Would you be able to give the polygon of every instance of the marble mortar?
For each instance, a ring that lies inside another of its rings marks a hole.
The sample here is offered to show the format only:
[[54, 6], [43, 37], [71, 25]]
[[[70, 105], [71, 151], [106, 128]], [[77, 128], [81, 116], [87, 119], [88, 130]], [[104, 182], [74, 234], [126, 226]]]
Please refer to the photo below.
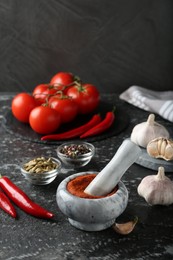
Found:
[[74, 174], [64, 179], [60, 184], [57, 189], [56, 198], [59, 209], [67, 216], [69, 221], [71, 225], [79, 229], [87, 231], [98, 231], [106, 229], [110, 227], [115, 221], [118, 216], [122, 214], [126, 207], [128, 202], [128, 193], [127, 189], [122, 181], [119, 181], [118, 186], [118, 190], [112, 195], [107, 197], [96, 199], [90, 199], [82, 198], [75, 196], [68, 192], [66, 187], [68, 182], [74, 178], [79, 176], [89, 174], [96, 173], [98, 172], [83, 172]]

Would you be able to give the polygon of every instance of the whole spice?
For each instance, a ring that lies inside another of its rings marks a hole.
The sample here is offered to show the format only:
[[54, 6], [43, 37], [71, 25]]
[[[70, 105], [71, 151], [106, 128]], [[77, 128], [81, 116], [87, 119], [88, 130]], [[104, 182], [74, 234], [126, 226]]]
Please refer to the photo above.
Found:
[[89, 129], [98, 124], [101, 120], [101, 118], [99, 114], [96, 114], [86, 123], [85, 124], [71, 130], [61, 133], [57, 134], [47, 135], [41, 137], [41, 140], [64, 140], [69, 139], [80, 136], [82, 134], [88, 130]]
[[23, 165], [24, 170], [25, 170], [31, 173], [39, 173], [48, 172], [53, 170], [57, 168], [58, 167], [57, 163], [56, 163], [50, 158], [46, 159], [45, 157], [39, 157], [37, 158], [36, 158], [28, 162]]
[[143, 197], [149, 205], [169, 205], [173, 203], [173, 183], [169, 178], [165, 176], [164, 167], [160, 167], [159, 166], [157, 175], [150, 175], [143, 178], [137, 189], [139, 195]]
[[12, 201], [20, 208], [25, 212], [33, 216], [40, 218], [50, 219], [51, 218], [55, 215], [54, 214], [41, 207], [41, 206], [37, 204], [28, 197], [26, 193], [23, 191], [11, 181], [8, 177], [4, 176], [3, 178], [1, 175], [0, 180], [0, 186], [1, 188]]
[[134, 220], [126, 222], [127, 223], [114, 223], [113, 225], [113, 229], [118, 233], [124, 235], [126, 235], [132, 232], [134, 228], [138, 221], [138, 217], [135, 217]]
[[154, 114], [150, 114], [146, 122], [142, 122], [142, 123], [136, 125], [133, 129], [131, 135], [131, 140], [138, 145], [142, 147], [146, 148], [148, 143], [152, 140], [158, 137], [162, 137], [169, 138], [169, 133], [165, 127], [155, 121], [155, 116]]
[[67, 186], [67, 190], [72, 194], [78, 197], [89, 199], [96, 199], [105, 197], [110, 196], [116, 192], [118, 188], [116, 187], [108, 194], [104, 196], [93, 196], [85, 193], [84, 191], [85, 189], [94, 178], [95, 178], [96, 174], [88, 174], [90, 175], [85, 175], [79, 176], [72, 180], [68, 182]]
[[150, 156], [156, 158], [161, 158], [167, 161], [173, 160], [173, 141], [170, 139], [165, 138], [161, 137], [155, 139], [150, 141], [147, 146], [147, 151]]
[[104, 119], [99, 123], [95, 126], [91, 128], [87, 131], [81, 135], [80, 136], [81, 140], [83, 138], [85, 138], [97, 135], [102, 133], [109, 129], [113, 123], [115, 119], [115, 115], [114, 112], [110, 111], [112, 112], [107, 112], [107, 113]]
[[15, 209], [9, 199], [5, 194], [5, 193], [0, 190], [0, 208], [10, 215], [14, 218], [18, 217], [17, 216], [16, 210]]
[[73, 158], [73, 159], [76, 158], [81, 155], [91, 152], [91, 150], [86, 146], [88, 145], [82, 144], [71, 144], [63, 146], [60, 150], [60, 152], [68, 157]]

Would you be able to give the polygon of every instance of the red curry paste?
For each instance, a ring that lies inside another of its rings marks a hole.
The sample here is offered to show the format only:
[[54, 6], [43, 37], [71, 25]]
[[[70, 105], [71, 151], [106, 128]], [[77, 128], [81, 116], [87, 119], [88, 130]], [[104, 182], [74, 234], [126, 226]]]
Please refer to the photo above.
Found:
[[68, 182], [67, 186], [67, 190], [72, 194], [78, 197], [90, 199], [94, 199], [103, 198], [109, 196], [110, 196], [116, 192], [118, 188], [117, 186], [108, 194], [104, 196], [93, 196], [85, 193], [84, 191], [85, 189], [94, 178], [95, 178], [96, 174], [88, 174], [90, 175], [85, 175], [79, 176], [75, 178]]

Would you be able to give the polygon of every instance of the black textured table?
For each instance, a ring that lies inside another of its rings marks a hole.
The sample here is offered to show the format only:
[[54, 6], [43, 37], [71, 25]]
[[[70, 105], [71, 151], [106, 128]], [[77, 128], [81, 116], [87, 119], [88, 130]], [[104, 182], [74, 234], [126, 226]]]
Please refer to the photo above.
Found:
[[[57, 144], [44, 144], [21, 139], [18, 135], [7, 130], [4, 116], [10, 108], [11, 101], [13, 94], [1, 93], [0, 100], [0, 173], [9, 177], [13, 182], [19, 186], [35, 201], [56, 214], [54, 220], [43, 220], [28, 215], [16, 207], [19, 218], [15, 220], [1, 210], [0, 211], [0, 259], [5, 260], [30, 259], [44, 260], [63, 259], [99, 260], [134, 259], [146, 260], [155, 259], [173, 259], [173, 205], [169, 206], [149, 206], [137, 193], [137, 187], [143, 177], [150, 174], [155, 174], [156, 171], [148, 169], [134, 163], [124, 175], [122, 179], [129, 192], [129, 200], [127, 208], [124, 212], [116, 221], [123, 222], [132, 218], [138, 215], [139, 220], [133, 232], [126, 236], [120, 235], [114, 232], [112, 228], [103, 231], [95, 232], [85, 232], [77, 229], [70, 225], [66, 217], [60, 211], [56, 203], [56, 190], [59, 184], [67, 175], [61, 174], [50, 184], [46, 186], [35, 186], [28, 183], [23, 177], [20, 172], [20, 166], [21, 162], [39, 155], [50, 156], [56, 156], [56, 150]], [[129, 118], [129, 125], [122, 132], [117, 135], [93, 142], [96, 148], [96, 154], [93, 160], [81, 171], [94, 170], [99, 171], [109, 162], [124, 139], [128, 138], [134, 125], [145, 120], [149, 113], [134, 107], [120, 100], [116, 94], [112, 95], [103, 94], [101, 98], [111, 104], [115, 103], [118, 109], [125, 111]], [[172, 124], [156, 115], [156, 120], [162, 123], [167, 127], [171, 128]], [[173, 171], [165, 174], [173, 180]]]

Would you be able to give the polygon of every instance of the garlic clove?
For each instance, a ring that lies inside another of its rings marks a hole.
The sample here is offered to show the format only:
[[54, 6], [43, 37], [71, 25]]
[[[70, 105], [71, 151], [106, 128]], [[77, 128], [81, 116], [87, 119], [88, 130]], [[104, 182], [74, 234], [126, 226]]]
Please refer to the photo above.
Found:
[[146, 148], [147, 149], [147, 153], [152, 157], [157, 158], [161, 158], [167, 161], [172, 160], [173, 160], [173, 141], [170, 139], [165, 138], [161, 137], [153, 139], [149, 142]]
[[145, 199], [148, 204], [151, 205], [169, 205], [173, 203], [173, 182], [167, 177], [165, 175], [164, 167], [159, 167], [158, 169], [158, 173], [155, 175], [150, 175], [143, 178], [137, 189], [138, 194]]
[[166, 139], [163, 139], [162, 144], [161, 142], [160, 152], [161, 154], [165, 154], [164, 153], [166, 146]]
[[168, 161], [171, 160], [173, 160], [173, 141], [169, 142], [168, 140], [168, 144], [165, 149], [164, 159]]
[[136, 125], [133, 129], [131, 135], [131, 141], [142, 147], [146, 148], [147, 144], [152, 140], [156, 138], [161, 136], [167, 138], [169, 138], [169, 133], [165, 127], [155, 121], [155, 116], [154, 114], [150, 114], [146, 122], [143, 122]]
[[125, 235], [129, 234], [130, 233], [134, 230], [134, 228], [138, 221], [138, 217], [135, 217], [134, 220], [129, 221], [125, 223], [114, 223], [113, 226], [112, 226], [115, 231], [120, 234]]
[[[152, 140], [148, 143], [151, 143], [155, 145], [155, 147], [156, 151], [154, 152], [159, 153], [157, 152], [161, 150], [162, 142], [162, 137], [160, 138], [158, 138], [158, 142], [152, 142], [157, 139], [157, 138], [153, 140]], [[149, 147], [149, 144], [146, 146]]]

